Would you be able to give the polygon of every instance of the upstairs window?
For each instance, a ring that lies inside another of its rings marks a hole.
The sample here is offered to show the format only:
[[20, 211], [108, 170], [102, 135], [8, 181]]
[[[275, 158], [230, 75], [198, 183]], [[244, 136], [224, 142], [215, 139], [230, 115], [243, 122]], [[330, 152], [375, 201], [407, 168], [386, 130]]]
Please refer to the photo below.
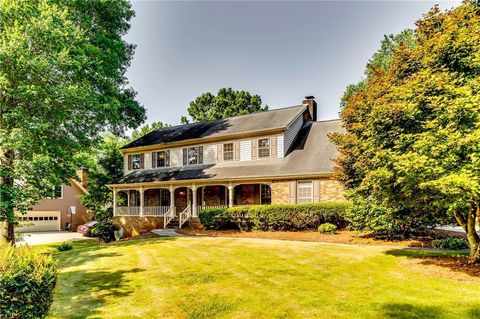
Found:
[[198, 147], [190, 147], [192, 148], [188, 148], [188, 165], [193, 165], [198, 164]]
[[132, 169], [140, 169], [141, 167], [141, 158], [140, 154], [135, 154], [133, 155], [132, 156]]
[[128, 169], [131, 170], [143, 169], [144, 167], [144, 154], [142, 153], [140, 154], [136, 154], [128, 155]]
[[298, 181], [297, 184], [297, 203], [299, 204], [312, 203], [313, 201], [313, 185], [312, 181]]
[[170, 157], [170, 151], [168, 150], [164, 151], [152, 152], [152, 168], [163, 167], [167, 167], [171, 165], [169, 165]]
[[183, 165], [185, 166], [190, 165], [203, 164], [203, 149], [202, 145], [197, 147], [193, 147], [185, 148], [183, 150]]
[[225, 143], [223, 146], [223, 160], [226, 161], [232, 161], [234, 157], [234, 148], [233, 143]]
[[62, 185], [56, 185], [58, 186], [54, 186], [52, 190], [52, 196], [49, 198], [54, 199], [62, 199], [63, 197], [63, 189]]
[[266, 158], [270, 157], [270, 139], [268, 138], [258, 139], [258, 158]]

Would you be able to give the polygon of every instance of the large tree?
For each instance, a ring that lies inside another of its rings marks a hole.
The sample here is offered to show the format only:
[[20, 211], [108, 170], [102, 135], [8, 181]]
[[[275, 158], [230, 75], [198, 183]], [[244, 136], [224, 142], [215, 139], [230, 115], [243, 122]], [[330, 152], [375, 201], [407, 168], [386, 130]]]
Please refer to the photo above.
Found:
[[125, 138], [120, 138], [110, 133], [106, 133], [103, 137], [103, 141], [93, 150], [87, 155], [88, 159], [84, 162], [89, 169], [88, 178], [88, 193], [84, 194], [81, 199], [83, 205], [95, 212], [95, 220], [106, 220], [112, 216], [113, 210], [113, 196], [111, 190], [108, 189], [106, 185], [115, 183], [124, 175], [123, 167], [124, 165], [123, 156], [119, 149], [130, 141]]
[[435, 7], [416, 23], [414, 45], [403, 44], [394, 49], [391, 60], [385, 68], [369, 65], [369, 77], [360, 88], [345, 97], [341, 115], [347, 133], [332, 135], [341, 153], [338, 159], [338, 176], [353, 197], [378, 207], [384, 207], [398, 218], [423, 218], [428, 215], [440, 219], [452, 216], [466, 232], [470, 248], [470, 262], [475, 263], [480, 261], [480, 238], [475, 228], [480, 208], [480, 32], [480, 8], [468, 0], [460, 6], [444, 12]]
[[15, 210], [22, 212], [48, 193], [55, 184], [65, 183], [75, 172], [74, 154], [90, 147], [99, 140], [99, 133], [107, 128], [119, 134], [127, 128], [135, 128], [145, 120], [145, 110], [135, 99], [135, 92], [128, 85], [125, 73], [132, 57], [134, 46], [124, 41], [122, 37], [129, 28], [129, 22], [134, 13], [127, 1], [38, 0], [26, 1], [6, 0], [0, 2], [0, 209], [0, 222], [7, 221], [7, 240], [14, 242], [14, 227], [17, 222]]
[[[231, 88], [221, 88], [215, 96], [209, 92], [202, 94], [193, 101], [191, 101], [188, 108], [188, 112], [193, 122], [199, 122], [222, 119], [228, 117], [253, 113], [255, 112], [268, 110], [268, 106], [262, 106], [262, 101], [259, 95], [253, 95], [246, 91], [236, 91]], [[185, 124], [190, 121], [182, 115], [181, 122]]]

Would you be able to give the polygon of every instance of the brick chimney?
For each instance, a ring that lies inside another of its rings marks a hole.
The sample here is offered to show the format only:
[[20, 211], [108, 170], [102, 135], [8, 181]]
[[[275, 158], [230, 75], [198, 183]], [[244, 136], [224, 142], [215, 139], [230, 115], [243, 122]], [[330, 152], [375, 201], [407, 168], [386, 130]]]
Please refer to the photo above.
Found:
[[79, 178], [80, 182], [81, 185], [85, 188], [89, 187], [88, 186], [88, 169], [83, 167], [81, 168], [79, 168], [76, 173], [77, 173], [77, 177]]
[[306, 96], [304, 100], [302, 102], [303, 105], [307, 105], [308, 107], [308, 114], [305, 115], [305, 120], [316, 121], [317, 121], [317, 104], [314, 96]]

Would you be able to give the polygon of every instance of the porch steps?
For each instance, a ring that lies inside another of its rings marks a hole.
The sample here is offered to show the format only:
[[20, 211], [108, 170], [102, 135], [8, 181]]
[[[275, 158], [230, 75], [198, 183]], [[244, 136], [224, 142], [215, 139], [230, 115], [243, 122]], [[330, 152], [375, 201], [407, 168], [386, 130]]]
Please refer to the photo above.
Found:
[[174, 219], [170, 221], [166, 227], [166, 229], [178, 229], [179, 227], [179, 223], [178, 219]]

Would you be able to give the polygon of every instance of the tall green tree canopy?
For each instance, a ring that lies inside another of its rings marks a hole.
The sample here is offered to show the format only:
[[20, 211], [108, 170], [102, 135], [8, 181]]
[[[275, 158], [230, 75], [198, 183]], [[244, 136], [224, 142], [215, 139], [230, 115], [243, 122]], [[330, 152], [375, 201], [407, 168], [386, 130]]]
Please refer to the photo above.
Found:
[[120, 134], [127, 128], [135, 128], [145, 120], [145, 110], [135, 99], [136, 92], [129, 87], [125, 74], [135, 47], [121, 39], [129, 28], [129, 22], [134, 14], [127, 0], [97, 1], [36, 0], [28, 1], [5, 0], [0, 3], [0, 221], [7, 221], [8, 227], [7, 239], [13, 241], [15, 218], [14, 209], [24, 210], [46, 194], [46, 190], [56, 184], [64, 183], [75, 174], [74, 154], [95, 144], [99, 139], [99, 133], [107, 129]]
[[[222, 119], [228, 117], [248, 114], [256, 112], [268, 110], [268, 106], [262, 106], [262, 101], [259, 95], [253, 95], [246, 91], [236, 91], [231, 88], [221, 88], [217, 93], [217, 95], [208, 92], [201, 95], [191, 102], [188, 108], [188, 112], [193, 122], [199, 122]], [[190, 121], [182, 115], [181, 122], [185, 124]]]
[[347, 133], [331, 136], [341, 152], [337, 161], [339, 178], [350, 191], [353, 198], [375, 205], [384, 207], [399, 219], [408, 218], [414, 213], [419, 219], [429, 214], [439, 219], [453, 215], [466, 232], [470, 246], [470, 260], [477, 263], [480, 259], [480, 239], [475, 230], [475, 221], [478, 220], [480, 203], [480, 8], [469, 1], [443, 13], [436, 6], [416, 23], [414, 45], [403, 43], [393, 50], [391, 60], [386, 67], [369, 66], [369, 76], [359, 89], [353, 91], [345, 99], [341, 115]]

